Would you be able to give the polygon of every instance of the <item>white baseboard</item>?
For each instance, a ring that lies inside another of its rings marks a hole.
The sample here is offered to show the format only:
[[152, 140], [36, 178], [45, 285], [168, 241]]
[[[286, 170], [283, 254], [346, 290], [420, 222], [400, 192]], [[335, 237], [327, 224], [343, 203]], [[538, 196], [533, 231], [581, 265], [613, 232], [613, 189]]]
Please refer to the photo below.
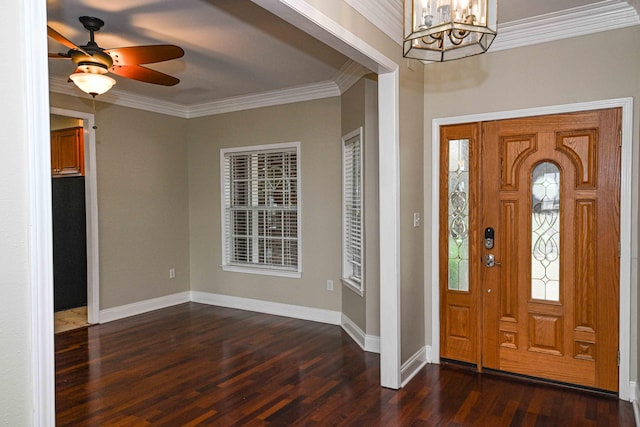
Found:
[[116, 307], [100, 310], [99, 317], [100, 323], [105, 323], [124, 318], [137, 315], [183, 303], [190, 302], [190, 292], [186, 291], [186, 292], [179, 293], [151, 299]]
[[369, 335], [365, 334], [358, 325], [353, 322], [348, 316], [342, 314], [341, 319], [341, 326], [363, 350], [368, 351], [366, 352], [380, 353], [380, 336]]
[[409, 358], [406, 362], [402, 364], [401, 369], [401, 387], [403, 387], [424, 367], [427, 363], [427, 347], [423, 347]]
[[432, 346], [431, 345], [427, 345], [426, 347], [425, 345], [426, 353], [426, 362], [429, 363], [434, 363], [438, 364], [440, 360], [436, 360], [434, 356], [434, 351]]
[[376, 353], [380, 354], [380, 337], [378, 336], [371, 335], [365, 334], [365, 351]]
[[205, 304], [269, 314], [336, 325], [341, 325], [341, 313], [336, 311], [272, 302], [260, 300], [196, 291], [190, 291], [190, 301]]
[[270, 314], [336, 325], [341, 325], [341, 312], [279, 303], [194, 291], [188, 291], [180, 293], [106, 309], [100, 311], [100, 323], [104, 323], [187, 302], [196, 302], [205, 304]]

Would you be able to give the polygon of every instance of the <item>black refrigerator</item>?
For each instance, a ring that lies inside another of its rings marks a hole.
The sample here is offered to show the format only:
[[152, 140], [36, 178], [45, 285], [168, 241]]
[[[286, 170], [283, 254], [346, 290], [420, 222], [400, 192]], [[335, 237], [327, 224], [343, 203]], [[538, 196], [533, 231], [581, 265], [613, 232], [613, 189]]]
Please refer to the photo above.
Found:
[[85, 180], [84, 176], [79, 177], [52, 178], [53, 249], [54, 277], [54, 310], [59, 311], [87, 305], [87, 269], [85, 187]]

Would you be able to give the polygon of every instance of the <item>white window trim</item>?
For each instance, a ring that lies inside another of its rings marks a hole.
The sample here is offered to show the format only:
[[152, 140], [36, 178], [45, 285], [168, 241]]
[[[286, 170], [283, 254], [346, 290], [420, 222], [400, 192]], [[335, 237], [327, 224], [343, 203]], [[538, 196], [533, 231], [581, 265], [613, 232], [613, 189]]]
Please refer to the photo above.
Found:
[[[292, 142], [225, 148], [220, 150], [220, 198], [221, 220], [221, 252], [222, 258], [221, 267], [223, 271], [283, 277], [294, 278], [301, 278], [302, 273], [302, 183], [300, 141]], [[231, 265], [226, 263], [227, 258], [226, 249], [226, 230], [225, 185], [225, 155], [229, 153], [288, 150], [295, 148], [296, 154], [297, 182], [297, 255], [298, 259], [297, 270], [289, 269], [280, 269], [274, 266], [262, 265], [253, 265], [249, 266]]]
[[[365, 264], [364, 266], [365, 254], [364, 238], [365, 234], [364, 219], [364, 166], [363, 128], [360, 127], [352, 131], [342, 137], [342, 284], [347, 288], [359, 295], [363, 297], [365, 287], [364, 278]], [[347, 202], [346, 185], [346, 143], [355, 138], [359, 138], [360, 156], [360, 204], [361, 208], [360, 241], [361, 277], [359, 283], [349, 278], [347, 273], [350, 268], [346, 249], [347, 241], [346, 200]]]

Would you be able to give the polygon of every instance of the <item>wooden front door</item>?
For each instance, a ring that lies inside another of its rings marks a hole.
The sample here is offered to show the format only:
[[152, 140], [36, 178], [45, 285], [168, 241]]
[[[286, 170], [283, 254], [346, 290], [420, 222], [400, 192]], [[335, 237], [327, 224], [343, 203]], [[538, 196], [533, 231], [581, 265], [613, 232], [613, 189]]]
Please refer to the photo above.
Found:
[[618, 388], [619, 228], [620, 152], [620, 109], [612, 109], [443, 127], [441, 134], [442, 156], [441, 166], [447, 175], [445, 195], [441, 197], [441, 241], [447, 242], [440, 255], [441, 285], [441, 345], [443, 357], [473, 363], [477, 366], [612, 391]]

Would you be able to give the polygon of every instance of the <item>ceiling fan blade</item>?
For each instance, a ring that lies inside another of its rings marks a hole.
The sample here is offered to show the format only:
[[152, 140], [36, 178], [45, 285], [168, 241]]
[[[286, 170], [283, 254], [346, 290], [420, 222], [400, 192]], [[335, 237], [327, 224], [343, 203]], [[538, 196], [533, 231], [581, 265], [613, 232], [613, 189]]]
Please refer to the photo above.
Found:
[[48, 56], [49, 58], [54, 59], [70, 59], [70, 56], [66, 54], [62, 53], [49, 53]]
[[117, 48], [104, 50], [112, 57], [114, 64], [121, 65], [130, 65], [147, 64], [165, 61], [182, 57], [184, 53], [183, 49], [174, 45], [151, 45], [147, 46], [140, 46]]
[[78, 50], [87, 55], [92, 56], [91, 54], [87, 52], [83, 49], [78, 46], [65, 37], [49, 26], [47, 26], [48, 36], [72, 50]]
[[167, 86], [172, 86], [177, 84], [180, 80], [174, 77], [148, 68], [138, 65], [131, 65], [117, 66], [115, 65], [109, 69], [113, 73], [122, 77], [128, 78], [144, 82]]

